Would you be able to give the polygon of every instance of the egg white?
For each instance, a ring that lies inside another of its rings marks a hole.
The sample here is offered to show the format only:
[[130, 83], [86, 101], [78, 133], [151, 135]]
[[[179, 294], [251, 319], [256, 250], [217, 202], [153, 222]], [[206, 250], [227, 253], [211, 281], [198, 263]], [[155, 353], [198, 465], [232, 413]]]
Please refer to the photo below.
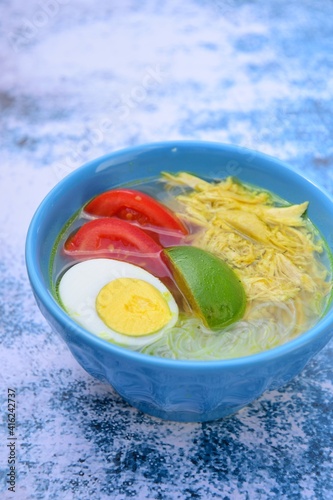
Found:
[[[59, 282], [58, 291], [60, 300], [66, 311], [73, 319], [87, 330], [106, 340], [129, 347], [138, 348], [151, 343], [160, 338], [166, 330], [175, 325], [178, 318], [178, 307], [171, 293], [160, 280], [145, 270], [132, 264], [109, 259], [90, 259], [76, 264], [66, 271]], [[100, 291], [108, 282], [120, 278], [134, 278], [143, 280], [149, 283], [162, 293], [170, 309], [172, 316], [168, 324], [155, 333], [137, 337], [122, 334], [111, 329], [101, 320], [96, 310], [96, 299]]]

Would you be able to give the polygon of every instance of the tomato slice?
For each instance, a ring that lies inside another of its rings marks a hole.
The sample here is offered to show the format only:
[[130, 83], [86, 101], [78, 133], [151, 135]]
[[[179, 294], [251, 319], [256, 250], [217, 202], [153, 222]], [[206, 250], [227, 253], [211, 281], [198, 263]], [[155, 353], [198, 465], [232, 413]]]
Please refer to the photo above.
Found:
[[143, 231], [138, 227], [119, 219], [104, 218], [102, 219], [97, 219], [86, 222], [75, 234], [69, 237], [65, 244], [65, 249], [70, 252], [73, 251], [82, 251], [107, 250], [120, 249], [132, 251], [138, 251], [142, 253], [155, 253], [161, 251], [162, 247]]
[[139, 191], [130, 189], [115, 189], [103, 193], [97, 196], [84, 207], [84, 211], [91, 215], [110, 217], [117, 217], [131, 222], [135, 222], [142, 226], [150, 225], [179, 232], [185, 235], [188, 234], [188, 230], [176, 215], [167, 207], [148, 195]]
[[88, 221], [80, 227], [78, 231], [68, 237], [64, 245], [64, 249], [65, 253], [81, 260], [95, 257], [111, 258], [132, 263], [146, 269], [156, 276], [161, 277], [169, 274], [166, 266], [161, 257], [161, 253], [162, 247], [140, 228], [123, 220], [111, 218], [102, 218]]

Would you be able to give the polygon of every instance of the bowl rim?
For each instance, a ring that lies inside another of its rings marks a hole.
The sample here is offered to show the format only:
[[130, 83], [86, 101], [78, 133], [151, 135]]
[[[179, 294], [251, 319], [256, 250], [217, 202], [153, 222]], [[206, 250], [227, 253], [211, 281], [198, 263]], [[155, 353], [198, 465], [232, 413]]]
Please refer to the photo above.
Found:
[[76, 335], [78, 339], [82, 337], [86, 344], [115, 354], [119, 357], [125, 358], [151, 366], [178, 369], [205, 371], [257, 365], [263, 362], [270, 362], [299, 350], [309, 344], [329, 328], [333, 329], [333, 309], [329, 311], [311, 328], [297, 337], [283, 344], [268, 350], [254, 354], [240, 357], [216, 360], [182, 360], [152, 356], [110, 343], [85, 329], [73, 320], [60, 306], [49, 289], [45, 287], [41, 273], [38, 271], [36, 235], [45, 210], [63, 189], [64, 185], [71, 184], [75, 178], [80, 176], [83, 170], [88, 171], [107, 160], [120, 158], [128, 154], [135, 155], [145, 152], [149, 149], [175, 148], [179, 147], [202, 148], [241, 153], [248, 152], [269, 163], [273, 163], [286, 171], [292, 172], [297, 176], [313, 186], [332, 206], [333, 212], [333, 198], [327, 191], [303, 174], [293, 168], [285, 162], [267, 154], [245, 147], [217, 142], [194, 140], [176, 140], [155, 142], [123, 148], [100, 156], [83, 164], [68, 174], [55, 185], [43, 199], [37, 208], [30, 222], [26, 236], [25, 253], [26, 268], [33, 291], [50, 315], [62, 324], [63, 328], [70, 331]]

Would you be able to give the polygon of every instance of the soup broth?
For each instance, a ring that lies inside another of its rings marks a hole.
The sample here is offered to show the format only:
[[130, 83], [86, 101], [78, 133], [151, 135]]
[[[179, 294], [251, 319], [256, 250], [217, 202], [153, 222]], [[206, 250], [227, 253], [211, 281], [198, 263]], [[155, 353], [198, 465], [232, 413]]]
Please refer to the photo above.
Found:
[[[187, 247], [194, 247], [222, 261], [231, 269], [244, 289], [246, 300], [245, 307], [239, 306], [236, 320], [225, 321], [225, 327], [212, 328], [209, 318], [205, 316], [207, 292], [215, 302], [219, 290], [205, 290], [207, 284], [195, 282], [191, 276], [179, 279], [180, 267], [171, 267], [167, 258], [155, 261], [156, 253], [134, 251], [120, 235], [114, 245], [124, 245], [119, 251], [105, 247], [95, 252], [78, 252], [74, 255], [63, 250], [88, 221], [105, 220], [105, 216], [87, 213], [83, 207], [66, 225], [55, 243], [51, 266], [51, 273], [55, 297], [78, 324], [83, 322], [60, 300], [59, 287], [62, 278], [73, 265], [90, 259], [103, 258], [116, 259], [121, 267], [123, 260], [147, 270], [163, 283], [178, 305], [178, 315], [163, 328], [163, 334], [143, 337], [142, 342], [126, 343], [116, 341], [104, 330], [97, 334], [104, 339], [150, 355], [174, 359], [213, 360], [246, 356], [270, 349], [289, 341], [315, 325], [323, 315], [331, 297], [331, 256], [328, 248], [318, 231], [306, 215], [307, 201], [298, 205], [293, 205], [260, 187], [247, 185], [232, 177], [220, 180], [202, 179], [184, 172], [176, 174], [163, 173], [160, 178], [121, 186], [150, 196], [170, 209], [181, 223], [176, 229], [158, 227], [142, 216], [138, 217], [135, 209], [122, 208], [111, 218], [124, 220], [136, 228], [143, 229], [155, 243], [165, 249], [161, 252], [170, 258], [169, 248], [183, 247], [186, 261]], [[200, 267], [200, 260], [193, 260], [193, 275]], [[230, 287], [235, 283], [231, 276]]]

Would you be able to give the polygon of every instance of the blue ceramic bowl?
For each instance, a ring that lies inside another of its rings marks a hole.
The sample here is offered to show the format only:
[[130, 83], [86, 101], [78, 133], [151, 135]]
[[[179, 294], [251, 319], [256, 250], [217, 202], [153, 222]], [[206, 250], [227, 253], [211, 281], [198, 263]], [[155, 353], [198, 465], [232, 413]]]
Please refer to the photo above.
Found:
[[333, 201], [312, 183], [280, 161], [262, 154], [234, 146], [213, 143], [195, 142], [171, 142], [152, 144], [128, 149], [101, 157], [76, 170], [65, 178], [47, 195], [34, 216], [28, 232], [26, 246], [26, 261], [30, 282], [40, 310], [54, 330], [59, 333], [76, 359], [86, 371], [96, 378], [109, 382], [113, 387], [129, 404], [153, 416], [176, 421], [209, 421], [232, 414], [259, 397], [265, 390], [282, 386], [300, 372], [306, 364], [331, 339], [333, 332], [333, 305], [317, 325], [294, 340], [274, 349], [254, 355], [237, 359], [205, 362], [169, 360], [133, 352], [113, 345], [93, 335], [74, 322], [62, 309], [51, 294], [49, 269], [51, 252], [56, 238], [65, 223], [88, 199], [110, 187], [138, 179], [157, 177], [162, 170], [174, 172], [186, 170], [198, 175], [219, 178], [234, 174], [243, 181], [255, 184], [272, 191], [294, 204], [309, 200], [309, 216], [329, 242], [333, 231]]

